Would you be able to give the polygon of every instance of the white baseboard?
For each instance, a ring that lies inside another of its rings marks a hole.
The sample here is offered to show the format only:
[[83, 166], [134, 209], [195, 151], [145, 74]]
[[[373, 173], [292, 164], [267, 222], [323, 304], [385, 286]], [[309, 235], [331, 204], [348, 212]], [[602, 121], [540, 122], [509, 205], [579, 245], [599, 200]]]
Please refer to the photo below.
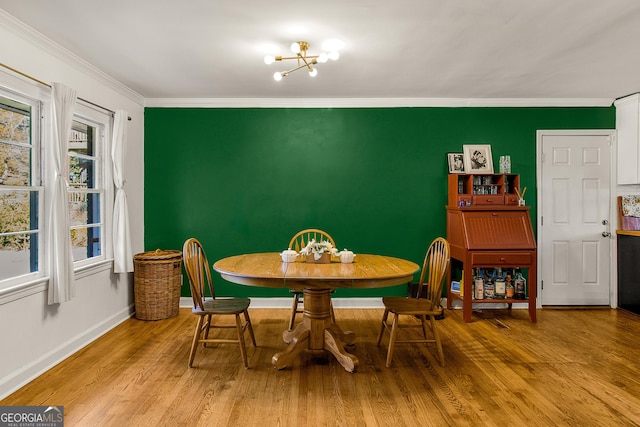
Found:
[[[334, 308], [344, 309], [353, 308], [384, 308], [381, 297], [375, 297], [371, 298], [332, 298], [332, 301]], [[292, 304], [292, 297], [257, 298], [253, 297], [251, 299], [251, 308], [283, 308], [290, 309]], [[193, 300], [189, 297], [181, 297], [180, 302], [180, 307], [189, 308], [193, 306]]]
[[[371, 298], [332, 298], [333, 308], [344, 309], [355, 309], [359, 308], [366, 309], [384, 308], [381, 297], [373, 297]], [[292, 301], [292, 297], [257, 298], [251, 297], [251, 308], [291, 308]], [[504, 303], [486, 304], [473, 305], [473, 309], [498, 309], [507, 308], [507, 304]], [[188, 297], [180, 297], [180, 308], [191, 308], [193, 304], [192, 298]], [[511, 309], [528, 309], [528, 303], [514, 303]], [[452, 309], [462, 309], [462, 302], [459, 300], [454, 300], [452, 304]], [[447, 301], [446, 297], [441, 299], [441, 306], [446, 307]]]

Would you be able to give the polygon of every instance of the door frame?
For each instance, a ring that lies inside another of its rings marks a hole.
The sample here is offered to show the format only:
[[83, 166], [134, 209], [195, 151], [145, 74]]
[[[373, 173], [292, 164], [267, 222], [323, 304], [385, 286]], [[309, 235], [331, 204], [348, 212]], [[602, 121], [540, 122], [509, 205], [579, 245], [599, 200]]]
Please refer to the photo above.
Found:
[[[615, 231], [617, 224], [617, 145], [617, 134], [615, 129], [604, 129], [582, 130], [537, 130], [536, 135], [536, 183], [537, 191], [536, 210], [537, 214], [536, 223], [537, 247], [541, 248], [544, 235], [541, 221], [542, 203], [543, 195], [545, 190], [542, 186], [542, 140], [544, 136], [584, 136], [593, 135], [609, 137], [610, 165], [609, 163], [610, 201], [608, 230], [611, 234], [611, 243], [609, 252], [610, 268], [609, 304], [611, 308], [617, 308], [617, 274], [616, 253], [617, 239]], [[539, 251], [537, 251], [537, 293], [538, 297], [536, 303], [537, 308], [542, 308], [542, 271], [543, 267]]]

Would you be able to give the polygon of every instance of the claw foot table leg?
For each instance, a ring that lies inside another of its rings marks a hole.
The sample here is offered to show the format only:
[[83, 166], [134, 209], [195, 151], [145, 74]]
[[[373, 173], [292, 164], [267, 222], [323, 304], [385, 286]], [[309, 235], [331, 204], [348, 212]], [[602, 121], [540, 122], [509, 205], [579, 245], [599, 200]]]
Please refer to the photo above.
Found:
[[310, 332], [308, 328], [299, 326], [292, 332], [294, 332], [290, 337], [291, 339], [288, 347], [284, 352], [276, 353], [272, 358], [272, 363], [275, 369], [279, 370], [291, 365], [296, 356], [301, 352], [309, 347], [309, 340]]
[[331, 329], [326, 329], [324, 333], [325, 342], [324, 340], [325, 349], [329, 351], [348, 372], [354, 372], [359, 364], [358, 360], [356, 356], [344, 350], [344, 343], [337, 337], [336, 337]]

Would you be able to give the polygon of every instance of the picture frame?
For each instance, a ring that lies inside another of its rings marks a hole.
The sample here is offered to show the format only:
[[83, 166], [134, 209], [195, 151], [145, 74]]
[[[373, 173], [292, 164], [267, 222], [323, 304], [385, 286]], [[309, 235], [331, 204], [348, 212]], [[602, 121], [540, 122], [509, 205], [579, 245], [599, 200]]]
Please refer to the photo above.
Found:
[[448, 170], [450, 174], [465, 174], [464, 157], [463, 153], [447, 153], [448, 165]]
[[456, 293], [460, 293], [460, 282], [458, 281], [452, 281], [451, 284], [451, 292]]
[[470, 174], [477, 173], [494, 173], [491, 149], [491, 145], [463, 145], [464, 165], [466, 173]]

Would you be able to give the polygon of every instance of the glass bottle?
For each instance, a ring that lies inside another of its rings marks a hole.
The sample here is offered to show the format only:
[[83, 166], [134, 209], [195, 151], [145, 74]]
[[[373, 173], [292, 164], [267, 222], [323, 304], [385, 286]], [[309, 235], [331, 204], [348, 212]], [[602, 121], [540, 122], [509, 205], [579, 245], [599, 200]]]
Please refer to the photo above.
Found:
[[506, 294], [506, 282], [505, 277], [501, 268], [498, 268], [498, 272], [495, 283], [495, 297], [499, 299], [504, 299]]
[[522, 274], [518, 269], [515, 274], [514, 283], [515, 281], [515, 299], [523, 300], [526, 299], [525, 288], [526, 290], [526, 281]]
[[474, 298], [477, 299], [483, 299], [484, 297], [484, 280], [482, 276], [481, 269], [478, 269], [476, 275], [474, 279]]
[[506, 276], [505, 295], [506, 299], [513, 299], [515, 291], [514, 288], [512, 281], [512, 276], [509, 274], [507, 274]]
[[487, 299], [494, 299], [495, 297], [495, 286], [494, 282], [495, 278], [495, 270], [492, 272], [487, 271], [486, 276], [486, 278], [484, 286], [484, 298]]

